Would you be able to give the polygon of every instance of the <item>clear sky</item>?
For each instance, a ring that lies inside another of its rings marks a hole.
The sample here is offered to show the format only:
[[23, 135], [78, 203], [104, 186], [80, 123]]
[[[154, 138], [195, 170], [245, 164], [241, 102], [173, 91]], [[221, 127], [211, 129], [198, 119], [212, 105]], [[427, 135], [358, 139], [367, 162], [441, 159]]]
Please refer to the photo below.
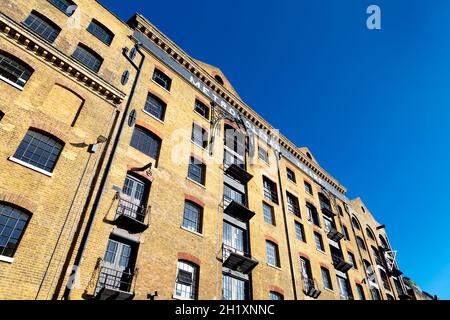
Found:
[[[358, 0], [236, 1], [187, 1], [101, 0], [106, 6], [125, 21], [135, 12], [141, 13], [170, 38], [193, 57], [221, 68], [244, 101], [298, 146], [308, 146], [320, 164], [347, 188], [349, 198], [360, 196], [379, 223], [386, 224], [392, 247], [398, 251], [397, 259], [402, 270], [425, 290], [446, 299], [450, 299], [450, 13], [450, 0]], [[381, 7], [382, 29], [369, 31], [366, 27], [366, 8], [373, 3]]]

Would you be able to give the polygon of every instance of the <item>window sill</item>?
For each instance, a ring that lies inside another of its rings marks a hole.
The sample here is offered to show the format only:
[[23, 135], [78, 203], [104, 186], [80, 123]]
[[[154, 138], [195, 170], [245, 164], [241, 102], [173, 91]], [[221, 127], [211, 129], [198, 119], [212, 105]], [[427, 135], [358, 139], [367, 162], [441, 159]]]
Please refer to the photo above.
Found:
[[266, 263], [267, 265], [268, 266], [275, 269], [279, 271], [282, 271], [281, 267], [275, 266], [268, 263]]
[[144, 109], [142, 109], [142, 112], [149, 116], [155, 120], [161, 123], [161, 124], [165, 124], [166, 123], [162, 120], [156, 117], [149, 112]]
[[1, 80], [6, 83], [19, 90], [22, 91], [24, 90], [24, 87], [21, 86], [2, 76], [0, 76], [0, 80]]
[[201, 184], [198, 182], [188, 177], [186, 177], [187, 180], [206, 190], [206, 189], [205, 185]]
[[151, 80], [151, 81], [166, 92], [170, 94], [171, 92], [162, 86], [157, 82], [152, 79]]
[[14, 262], [14, 258], [1, 255], [0, 256], [0, 262], [12, 263]]
[[199, 148], [203, 151], [205, 152], [209, 152], [209, 150], [208, 150], [206, 146], [206, 148], [196, 143], [192, 140], [191, 139], [191, 143]]
[[326, 255], [328, 254], [324, 251], [316, 248], [317, 251], [325, 255]]
[[325, 288], [324, 286], [324, 290], [330, 292], [330, 293], [334, 293], [334, 290], [333, 289]]
[[173, 294], [172, 297], [172, 298], [176, 300], [181, 300], [192, 301], [195, 299], [189, 298], [188, 298], [176, 295], [177, 294]]
[[202, 238], [204, 237], [204, 235], [200, 233], [187, 228], [183, 226], [180, 226], [181, 229], [191, 233]]
[[7, 159], [9, 160], [16, 163], [28, 168], [35, 171], [50, 177], [54, 176], [53, 175], [53, 173], [46, 171], [35, 166], [27, 163], [21, 160], [17, 159], [12, 156]]

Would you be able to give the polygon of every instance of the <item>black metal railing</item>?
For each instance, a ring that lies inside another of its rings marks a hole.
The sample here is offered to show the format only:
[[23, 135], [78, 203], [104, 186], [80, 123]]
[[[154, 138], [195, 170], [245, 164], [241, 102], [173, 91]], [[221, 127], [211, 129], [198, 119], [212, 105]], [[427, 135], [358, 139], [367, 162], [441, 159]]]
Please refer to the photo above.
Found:
[[300, 215], [300, 210], [299, 205], [294, 203], [288, 202], [287, 205], [288, 210], [294, 214], [298, 216]]
[[309, 277], [302, 277], [303, 287], [303, 291], [305, 294], [306, 295], [315, 299], [317, 299], [321, 293], [321, 292], [318, 288], [316, 281], [313, 278]]
[[144, 223], [144, 221], [148, 211], [147, 207], [143, 205], [139, 205], [119, 197], [119, 201], [117, 209], [117, 213], [116, 217], [123, 216], [133, 219], [140, 222]]
[[334, 226], [328, 226], [327, 228], [326, 226], [327, 237], [332, 240], [337, 242], [344, 238], [344, 235], [337, 230]]
[[132, 289], [133, 280], [134, 272], [130, 270], [118, 270], [104, 266], [102, 266], [100, 272], [97, 284], [97, 293], [102, 289], [109, 289], [118, 291], [127, 292], [131, 293]]
[[334, 267], [338, 270], [342, 271], [343, 272], [347, 272], [350, 268], [351, 270], [352, 266], [351, 264], [346, 262], [343, 258], [335, 254], [332, 254], [332, 259]]
[[244, 250], [240, 250], [224, 243], [223, 242], [222, 251], [223, 257], [223, 261], [224, 261], [228, 258], [231, 253], [233, 253], [249, 258], [251, 258], [250, 254], [246, 251]]
[[276, 191], [265, 188], [264, 189], [264, 197], [270, 200], [275, 203], [278, 203], [278, 198], [277, 193]]

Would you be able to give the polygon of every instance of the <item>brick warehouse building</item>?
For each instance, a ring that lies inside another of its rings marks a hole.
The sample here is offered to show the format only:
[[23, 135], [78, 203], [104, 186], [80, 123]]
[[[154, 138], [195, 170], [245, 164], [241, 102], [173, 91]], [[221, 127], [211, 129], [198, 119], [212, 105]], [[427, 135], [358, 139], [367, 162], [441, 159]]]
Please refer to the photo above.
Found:
[[372, 299], [395, 300], [408, 298], [385, 228], [376, 221], [361, 199], [348, 200], [342, 185], [321, 167], [307, 148], [299, 148], [278, 132], [241, 100], [220, 69], [192, 58], [138, 13], [125, 24], [95, 0], [5, 0], [0, 3], [0, 168], [0, 299], [147, 299], [157, 291], [157, 299]]

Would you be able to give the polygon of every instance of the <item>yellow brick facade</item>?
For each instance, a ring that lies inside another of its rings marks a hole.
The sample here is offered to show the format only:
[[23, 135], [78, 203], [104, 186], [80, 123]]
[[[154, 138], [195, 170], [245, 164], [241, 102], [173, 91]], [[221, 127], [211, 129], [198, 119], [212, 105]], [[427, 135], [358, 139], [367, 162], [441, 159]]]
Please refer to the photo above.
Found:
[[[131, 243], [134, 250], [131, 285], [122, 296], [143, 300], [156, 291], [159, 299], [174, 299], [178, 260], [197, 264], [197, 299], [222, 299], [224, 266], [222, 255], [224, 214], [224, 133], [227, 120], [219, 119], [213, 147], [202, 148], [191, 141], [193, 122], [205, 128], [209, 139], [212, 133], [212, 112], [221, 108], [211, 106], [211, 97], [183, 77], [144, 45], [138, 49], [144, 53], [144, 61], [138, 53], [132, 63], [143, 66], [135, 90], [132, 90], [138, 72], [125, 57], [136, 44], [133, 33], [138, 32], [206, 86], [219, 97], [234, 107], [255, 126], [266, 132], [275, 130], [241, 100], [219, 69], [191, 58], [139, 14], [126, 25], [95, 0], [76, 0], [76, 11], [70, 17], [48, 1], [6, 1], [0, 4], [1, 23], [0, 53], [4, 52], [29, 65], [34, 71], [22, 90], [5, 81], [0, 81], [0, 110], [4, 115], [0, 122], [0, 205], [10, 206], [29, 213], [29, 222], [12, 257], [0, 257], [0, 299], [91, 299], [100, 297], [98, 283], [110, 238]], [[401, 298], [391, 275], [386, 289], [371, 246], [379, 250], [382, 238], [388, 241], [386, 234], [359, 198], [353, 201], [345, 198], [345, 188], [318, 165], [307, 149], [299, 149], [280, 134], [280, 145], [291, 153], [301, 167], [277, 153], [261, 139], [254, 139], [255, 144], [268, 150], [268, 163], [259, 159], [257, 149], [252, 158], [246, 153], [246, 171], [253, 176], [245, 186], [249, 210], [255, 214], [247, 223], [249, 254], [259, 264], [243, 278], [248, 278], [248, 299], [267, 300], [271, 291], [282, 294], [284, 299], [314, 299], [306, 294], [300, 257], [309, 259], [319, 299], [342, 299], [336, 275], [347, 277], [353, 299], [358, 299], [357, 283], [362, 289], [366, 299], [371, 299], [370, 282], [379, 287], [380, 299]], [[30, 127], [62, 141], [63, 149], [50, 176], [10, 159]], [[133, 234], [116, 222], [118, 207], [127, 173], [150, 186], [144, 200], [148, 210], [143, 223], [149, 227]], [[349, 262], [348, 251], [355, 255], [356, 267], [344, 273], [336, 272], [318, 194], [322, 192], [330, 201], [337, 231], [343, 234], [342, 225], [348, 229], [349, 239], [338, 240], [343, 260]], [[22, 23], [33, 10], [48, 18], [60, 27], [61, 31], [53, 43], [44, 40]], [[129, 145], [137, 127], [150, 132], [161, 140], [158, 160]], [[90, 71], [72, 56], [79, 42], [104, 58], [98, 73]], [[183, 227], [183, 214], [186, 199], [202, 205], [201, 232], [193, 232]], [[190, 156], [201, 159], [206, 168], [204, 186], [187, 178]], [[115, 34], [112, 43], [107, 46], [86, 29], [93, 18]], [[166, 105], [162, 121], [144, 110], [149, 92]], [[278, 245], [279, 268], [267, 264], [266, 240]], [[278, 199], [277, 203], [264, 197], [263, 175], [276, 184]], [[171, 79], [170, 91], [165, 89], [152, 78], [156, 68]], [[295, 215], [288, 210], [286, 191], [299, 200], [300, 215]], [[313, 225], [307, 214], [307, 202], [317, 208], [321, 227]], [[275, 226], [264, 221], [263, 202], [273, 207]], [[197, 99], [209, 107], [209, 120], [193, 110]], [[332, 289], [324, 288], [321, 267], [329, 270]], [[295, 222], [303, 225], [306, 242], [296, 238]], [[323, 252], [316, 249], [314, 231], [321, 235], [324, 246]], [[363, 259], [375, 267], [374, 277], [364, 271]], [[125, 85], [120, 81], [125, 70], [130, 70], [129, 80]], [[358, 247], [356, 236], [363, 238], [367, 251]], [[287, 168], [294, 172], [296, 182], [287, 179]], [[312, 185], [312, 195], [305, 191], [304, 181]], [[361, 230], [355, 229], [352, 218], [358, 219]], [[373, 240], [368, 237], [367, 227], [376, 235]], [[93, 153], [88, 150], [94, 144], [99, 147]], [[135, 111], [135, 120], [128, 117], [131, 110]], [[121, 120], [125, 125], [119, 134]], [[335, 195], [324, 189], [333, 188]]]

